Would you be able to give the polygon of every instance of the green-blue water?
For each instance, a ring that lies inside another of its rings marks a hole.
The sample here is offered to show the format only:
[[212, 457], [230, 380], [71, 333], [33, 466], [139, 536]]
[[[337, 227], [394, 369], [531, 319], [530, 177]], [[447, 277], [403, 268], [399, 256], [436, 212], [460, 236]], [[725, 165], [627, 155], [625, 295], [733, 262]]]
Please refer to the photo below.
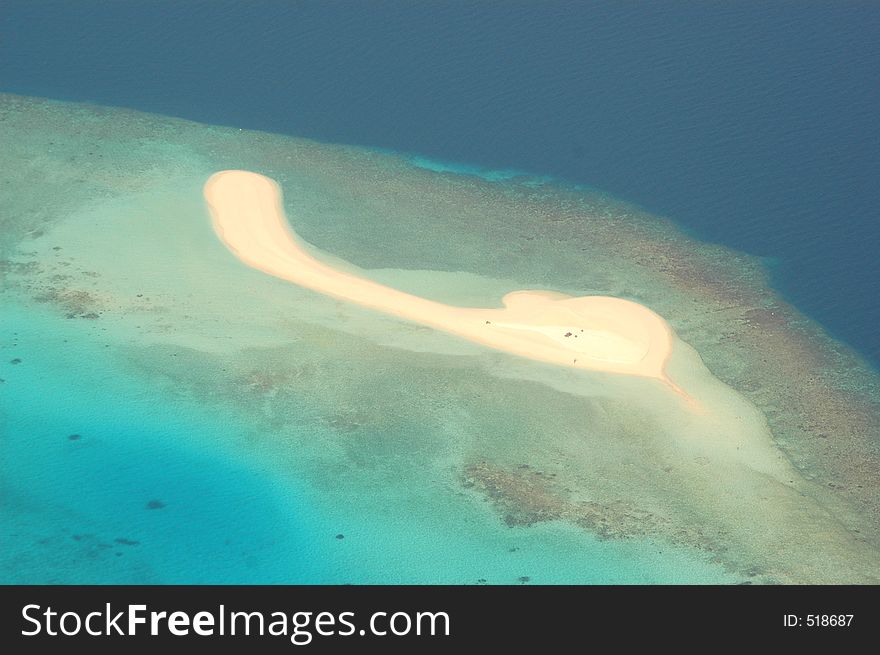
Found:
[[711, 581], [726, 578], [722, 571], [684, 555], [662, 556], [663, 545], [603, 543], [561, 525], [532, 531], [499, 529], [497, 519], [454, 496], [417, 497], [396, 507], [393, 488], [385, 498], [363, 498], [348, 492], [318, 495], [299, 481], [226, 449], [206, 447], [223, 435], [245, 430], [228, 415], [151, 388], [113, 361], [101, 344], [87, 337], [78, 324], [6, 301], [4, 307], [2, 340], [5, 358], [22, 360], [16, 364], [4, 363], [3, 403], [4, 415], [2, 498], [3, 549], [0, 558], [0, 579], [4, 583], [326, 583], [472, 583], [515, 584], [524, 575], [536, 583], [648, 583], [662, 581]]
[[120, 583], [247, 581], [252, 577], [278, 583], [285, 574], [320, 580], [321, 564], [315, 561], [307, 520], [296, 507], [296, 494], [285, 495], [260, 472], [220, 453], [194, 447], [194, 439], [236, 429], [235, 424], [191, 403], [147, 389], [109, 360], [105, 349], [62, 320], [4, 302], [3, 333], [4, 353], [22, 361], [15, 365], [4, 362], [4, 425], [3, 526], [15, 528], [4, 536], [3, 582]]

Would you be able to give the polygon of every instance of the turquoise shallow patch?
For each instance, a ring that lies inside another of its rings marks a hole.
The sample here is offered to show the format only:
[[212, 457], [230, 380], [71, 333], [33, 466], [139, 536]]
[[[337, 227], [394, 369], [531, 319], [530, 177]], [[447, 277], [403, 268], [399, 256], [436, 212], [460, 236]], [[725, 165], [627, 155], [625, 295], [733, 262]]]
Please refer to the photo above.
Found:
[[474, 176], [490, 182], [501, 182], [515, 180], [522, 186], [531, 187], [538, 187], [554, 181], [551, 176], [540, 176], [513, 169], [491, 169], [470, 165], [443, 161], [417, 156], [408, 157], [408, 162], [416, 167], [440, 173], [451, 173], [459, 175]]
[[[318, 564], [303, 558], [289, 559], [289, 551], [305, 551], [307, 520], [288, 504], [282, 513], [281, 498], [271, 481], [249, 466], [202, 446], [237, 426], [154, 389], [145, 388], [77, 329], [36, 311], [15, 313], [7, 302], [3, 342], [15, 343], [16, 365], [4, 364], [3, 402], [5, 413], [2, 515], [5, 534], [0, 577], [5, 582], [122, 583], [288, 581], [290, 576], [313, 571]], [[278, 569], [278, 560], [300, 562], [301, 571]]]

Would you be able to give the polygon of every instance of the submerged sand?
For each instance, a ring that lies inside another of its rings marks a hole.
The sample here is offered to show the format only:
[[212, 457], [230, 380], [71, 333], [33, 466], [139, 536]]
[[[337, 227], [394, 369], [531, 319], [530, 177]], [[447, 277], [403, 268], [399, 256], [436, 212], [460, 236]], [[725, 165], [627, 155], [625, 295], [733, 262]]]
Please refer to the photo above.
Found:
[[248, 171], [230, 170], [214, 174], [205, 184], [204, 192], [217, 234], [235, 255], [250, 266], [313, 290], [464, 337], [475, 342], [532, 359], [568, 367], [645, 377], [660, 380], [681, 395], [687, 397], [668, 377], [665, 368], [672, 349], [674, 336], [667, 323], [650, 309], [632, 301], [606, 296], [573, 297], [549, 291], [515, 291], [503, 296], [504, 309], [483, 309], [456, 307], [409, 294], [321, 263], [300, 245], [285, 216], [280, 187], [268, 177]]

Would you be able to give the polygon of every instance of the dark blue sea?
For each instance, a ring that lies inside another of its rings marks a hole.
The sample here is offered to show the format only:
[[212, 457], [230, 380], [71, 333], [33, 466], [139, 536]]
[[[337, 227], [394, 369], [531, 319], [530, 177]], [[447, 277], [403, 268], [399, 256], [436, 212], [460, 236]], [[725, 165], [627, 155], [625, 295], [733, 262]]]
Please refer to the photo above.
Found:
[[0, 87], [3, 91], [120, 106], [199, 120], [413, 153], [433, 159], [548, 175], [597, 188], [671, 218], [697, 236], [767, 258], [776, 284], [792, 302], [874, 362], [880, 365], [880, 214], [880, 2], [861, 2], [578, 2], [392, 1], [352, 2], [96, 1], [81, 3], [4, 0], [0, 9]]

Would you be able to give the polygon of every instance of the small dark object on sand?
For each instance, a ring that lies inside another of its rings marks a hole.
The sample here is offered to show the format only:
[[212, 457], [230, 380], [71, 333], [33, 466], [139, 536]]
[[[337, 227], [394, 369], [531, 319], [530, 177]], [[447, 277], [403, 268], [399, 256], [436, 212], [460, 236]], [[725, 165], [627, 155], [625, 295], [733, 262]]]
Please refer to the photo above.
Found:
[[152, 510], [165, 508], [165, 503], [159, 500], [153, 499], [146, 504], [146, 508]]
[[340, 533], [341, 534], [337, 534], [335, 538], [338, 540], [340, 540], [344, 539], [344, 535]]

